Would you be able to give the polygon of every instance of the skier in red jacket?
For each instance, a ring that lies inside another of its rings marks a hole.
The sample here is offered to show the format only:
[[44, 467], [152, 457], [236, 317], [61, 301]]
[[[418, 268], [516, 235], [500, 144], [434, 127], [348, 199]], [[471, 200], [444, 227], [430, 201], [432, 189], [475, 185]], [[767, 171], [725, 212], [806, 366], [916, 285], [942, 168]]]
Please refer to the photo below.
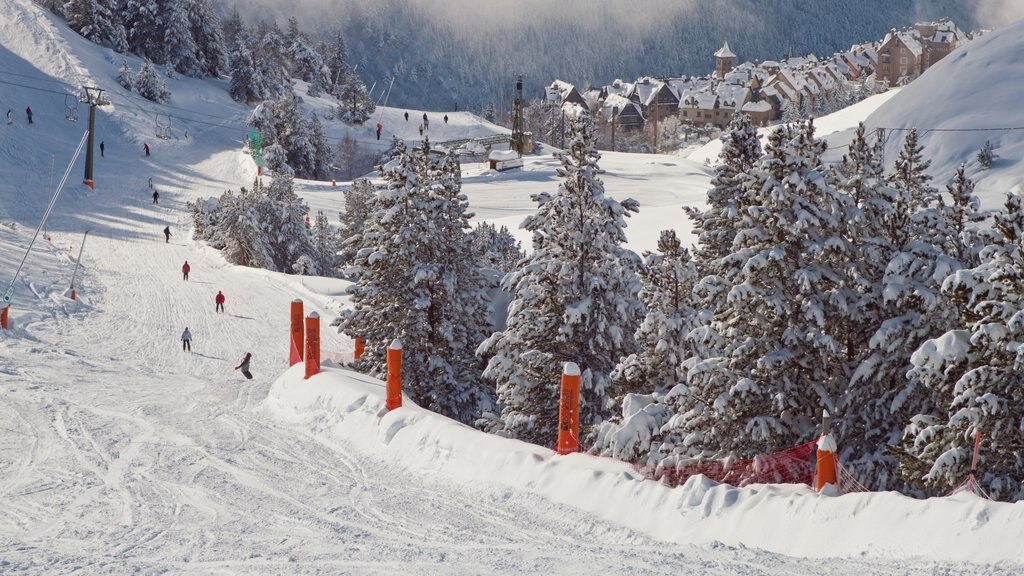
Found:
[[225, 297], [220, 290], [215, 298], [216, 307], [215, 312], [224, 312], [224, 307]]
[[186, 260], [183, 266], [182, 267], [183, 279], [187, 282], [188, 278], [190, 270], [190, 266]]

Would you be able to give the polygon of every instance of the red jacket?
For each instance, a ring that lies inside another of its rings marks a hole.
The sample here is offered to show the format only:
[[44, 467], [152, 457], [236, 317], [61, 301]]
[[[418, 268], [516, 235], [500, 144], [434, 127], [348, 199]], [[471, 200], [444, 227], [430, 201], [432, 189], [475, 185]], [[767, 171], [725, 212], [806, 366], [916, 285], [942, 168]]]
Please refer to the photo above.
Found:
[[223, 294], [222, 293], [218, 293], [214, 301], [218, 304], [223, 304], [225, 300], [225, 298]]
[[190, 267], [188, 263], [185, 263], [182, 268], [182, 272], [185, 273], [189, 273], [190, 269]]

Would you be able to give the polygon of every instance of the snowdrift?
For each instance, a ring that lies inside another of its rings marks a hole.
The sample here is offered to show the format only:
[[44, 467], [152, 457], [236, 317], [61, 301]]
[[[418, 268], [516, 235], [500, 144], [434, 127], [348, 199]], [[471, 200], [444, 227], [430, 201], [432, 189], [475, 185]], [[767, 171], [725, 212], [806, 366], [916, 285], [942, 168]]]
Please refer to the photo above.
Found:
[[798, 557], [870, 557], [968, 561], [980, 563], [1024, 562], [1024, 549], [1019, 544], [1020, 526], [1024, 525], [1024, 501], [1013, 504], [990, 502], [969, 494], [917, 501], [894, 492], [824, 496], [803, 485], [756, 485], [739, 489], [697, 476], [675, 490], [640, 477], [629, 464], [583, 454], [559, 456], [547, 448], [486, 434], [420, 408], [405, 397], [403, 407], [389, 412], [385, 409], [384, 382], [334, 366], [305, 381], [302, 365], [296, 365], [274, 382], [263, 405], [275, 416], [293, 424], [314, 425], [317, 430], [360, 451], [391, 460], [409, 469], [467, 484], [496, 484], [541, 495], [552, 502], [569, 505], [670, 543], [742, 545]]

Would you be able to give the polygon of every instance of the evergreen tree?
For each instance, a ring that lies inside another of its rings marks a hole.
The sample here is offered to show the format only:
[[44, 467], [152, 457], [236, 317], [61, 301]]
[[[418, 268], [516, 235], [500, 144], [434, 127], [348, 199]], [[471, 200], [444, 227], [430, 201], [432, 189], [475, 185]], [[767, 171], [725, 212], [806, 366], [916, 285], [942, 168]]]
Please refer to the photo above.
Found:
[[926, 173], [931, 164], [931, 160], [925, 160], [922, 154], [923, 147], [919, 142], [918, 134], [916, 129], [912, 129], [906, 136], [895, 166], [895, 170], [890, 179], [892, 184], [909, 204], [909, 208], [912, 212], [922, 207], [933, 205], [939, 196], [937, 190], [930, 185], [930, 177]]
[[255, 64], [251, 47], [251, 38], [245, 32], [240, 32], [237, 36], [237, 41], [232, 51], [230, 61], [231, 63], [229, 93], [234, 100], [243, 103], [249, 103], [261, 99], [263, 92], [261, 88], [262, 82], [262, 74]]
[[332, 151], [325, 134], [322, 124], [314, 112], [309, 119], [307, 141], [310, 148], [307, 154], [309, 158], [309, 177], [318, 180], [324, 180], [328, 179], [332, 163]]
[[126, 59], [124, 60], [122, 66], [119, 68], [118, 75], [116, 79], [121, 86], [133, 92], [135, 88], [135, 82], [133, 73]]
[[952, 183], [946, 186], [951, 200], [950, 206], [941, 201], [944, 214], [945, 228], [948, 232], [947, 243], [945, 252], [956, 259], [962, 267], [972, 268], [980, 264], [979, 253], [981, 248], [987, 243], [983, 238], [986, 234], [982, 230], [982, 224], [989, 216], [980, 210], [980, 200], [974, 194], [974, 182], [965, 174], [966, 164], [961, 164], [955, 172]]
[[327, 218], [322, 211], [318, 211], [315, 221], [313, 236], [313, 258], [320, 275], [327, 276], [335, 276], [338, 263], [338, 254], [337, 237], [332, 232]]
[[594, 128], [588, 115], [577, 115], [568, 120], [567, 150], [555, 154], [562, 164], [558, 172], [562, 182], [556, 194], [534, 194], [539, 209], [525, 220], [522, 226], [533, 233], [533, 252], [524, 261], [522, 267], [504, 277], [503, 287], [513, 295], [505, 330], [492, 335], [477, 351], [489, 361], [483, 376], [496, 384], [501, 415], [487, 427], [509, 436], [544, 445], [555, 441], [560, 375], [565, 362], [576, 362], [581, 368], [580, 422], [584, 427], [598, 424], [609, 412], [608, 399], [616, 394], [608, 377], [617, 359], [634, 352], [636, 345], [633, 335], [644, 310], [636, 298], [639, 287], [635, 271], [637, 257], [622, 247], [626, 217], [638, 207], [633, 199], [620, 202], [605, 197], [597, 161], [601, 158], [594, 145]]
[[113, 49], [119, 52], [124, 52], [127, 48], [127, 43], [124, 27], [116, 17], [112, 0], [70, 0], [64, 4], [64, 11], [69, 27], [91, 41]]
[[163, 79], [158, 75], [152, 62], [146, 59], [141, 66], [134, 83], [136, 92], [141, 96], [149, 100], [160, 103], [167, 102], [171, 95]]
[[986, 141], [980, 149], [977, 155], [977, 159], [980, 166], [983, 170], [987, 170], [991, 168], [994, 162], [999, 157], [994, 152], [994, 147], [990, 141]]
[[126, 0], [121, 11], [127, 38], [129, 52], [158, 63], [163, 62], [163, 51], [162, 44], [164, 36], [160, 26], [160, 16], [159, 5], [156, 0]]
[[354, 264], [357, 252], [363, 245], [363, 232], [372, 215], [375, 211], [376, 191], [370, 180], [363, 178], [354, 181], [352, 187], [344, 191], [345, 203], [345, 210], [339, 213], [340, 224], [338, 234], [341, 250], [339, 257], [343, 266], [349, 266]]
[[489, 407], [489, 398], [477, 381], [472, 354], [473, 341], [482, 336], [483, 327], [472, 321], [486, 316], [486, 299], [475, 263], [466, 246], [464, 229], [468, 227], [465, 196], [460, 193], [456, 167], [447, 162], [435, 166], [426, 144], [410, 153], [400, 143], [395, 160], [380, 168], [386, 186], [374, 204], [374, 213], [363, 230], [355, 261], [359, 282], [350, 289], [353, 307], [344, 311], [334, 324], [351, 337], [361, 337], [369, 346], [356, 366], [378, 377], [386, 373], [385, 350], [392, 338], [401, 338], [403, 349], [403, 387], [418, 404], [467, 423]]
[[706, 425], [693, 428], [689, 444], [706, 458], [767, 453], [811, 439], [822, 407], [834, 410], [836, 398], [848, 376], [841, 361], [841, 348], [830, 332], [830, 320], [842, 312], [834, 298], [843, 276], [841, 255], [846, 249], [839, 229], [845, 200], [831, 185], [819, 159], [827, 144], [814, 137], [812, 123], [794, 128], [781, 128], [771, 133], [766, 151], [744, 185], [746, 210], [740, 212], [732, 253], [723, 258], [715, 270], [720, 292], [727, 294], [701, 340], [715, 343], [719, 355], [704, 359], [700, 370], [690, 371], [685, 404], [703, 410]]
[[484, 267], [493, 269], [505, 274], [510, 273], [525, 256], [520, 244], [504, 225], [499, 229], [489, 222], [481, 222], [473, 230], [470, 235], [470, 241], [473, 253], [477, 255]]
[[220, 225], [223, 229], [222, 236], [225, 242], [224, 255], [227, 261], [237, 265], [275, 270], [271, 248], [265, 233], [262, 210], [266, 203], [265, 196], [257, 180], [252, 191], [242, 187], [237, 195], [228, 190], [221, 198]]
[[686, 450], [684, 439], [699, 419], [695, 414], [676, 415], [681, 406], [679, 400], [686, 393], [687, 367], [699, 353], [689, 335], [698, 325], [698, 311], [693, 305], [692, 290], [698, 278], [697, 267], [673, 230], [661, 232], [657, 253], [644, 253], [644, 265], [638, 273], [643, 285], [639, 295], [648, 312], [636, 335], [640, 350], [616, 364], [611, 376], [621, 395], [616, 401], [623, 413], [600, 427], [595, 448], [609, 456], [629, 461], [646, 460], [652, 463], [660, 461], [667, 455]]
[[164, 11], [160, 15], [160, 25], [163, 32], [163, 51], [164, 63], [169, 68], [185, 75], [196, 76], [200, 74], [199, 65], [197, 58], [198, 48], [192, 36], [192, 26], [186, 6], [177, 0], [166, 3]]
[[237, 7], [234, 7], [225, 21], [223, 22], [222, 31], [225, 46], [232, 47], [236, 46], [240, 35], [247, 34], [246, 27], [242, 19]]
[[706, 262], [720, 258], [732, 252], [732, 244], [735, 233], [734, 224], [738, 215], [745, 207], [740, 203], [744, 196], [742, 188], [744, 180], [762, 154], [757, 128], [752, 123], [748, 115], [741, 113], [736, 113], [721, 137], [722, 147], [711, 183], [712, 187], [707, 196], [708, 209], [701, 211], [687, 206], [686, 211], [692, 222], [700, 244], [697, 253], [699, 261]]
[[[840, 456], [857, 477], [873, 489], [916, 489], [899, 477], [897, 449], [906, 424], [914, 413], [931, 410], [931, 402], [922, 388], [907, 382], [906, 375], [911, 366], [911, 354], [926, 340], [939, 334], [950, 320], [950, 305], [938, 290], [943, 279], [957, 264], [942, 252], [946, 237], [942, 215], [930, 193], [914, 194], [913, 187], [928, 189], [928, 178], [904, 171], [903, 180], [889, 176], [890, 186], [880, 179], [880, 142], [869, 150], [860, 129], [840, 172], [846, 180], [844, 187], [856, 205], [847, 217], [849, 238], [854, 247], [847, 274], [848, 284], [841, 297], [848, 309], [840, 338], [845, 339], [846, 356], [857, 363], [838, 411], [836, 425], [842, 449]], [[905, 158], [900, 159], [896, 168], [906, 167]]]
[[324, 62], [328, 70], [330, 85], [336, 94], [340, 93], [339, 86], [343, 84], [350, 71], [347, 63], [348, 53], [347, 45], [340, 30], [335, 33], [332, 41], [325, 51], [320, 51], [324, 56]]
[[375, 104], [368, 94], [366, 86], [356, 74], [350, 71], [345, 74], [337, 88], [339, 103], [336, 116], [339, 120], [348, 124], [362, 124], [371, 117], [375, 110]]
[[960, 307], [961, 315], [959, 327], [925, 343], [915, 352], [909, 377], [912, 384], [925, 388], [936, 406], [936, 410], [919, 413], [910, 420], [902, 471], [907, 478], [921, 481], [937, 493], [945, 493], [965, 480], [970, 469], [976, 434], [981, 436], [978, 482], [993, 498], [1012, 501], [1024, 499], [1024, 446], [1021, 442], [1020, 419], [1024, 409], [1024, 318], [1020, 311], [1024, 306], [1024, 213], [1019, 196], [1011, 194], [1007, 197], [1005, 213], [996, 217], [997, 238], [982, 251], [980, 265], [949, 276], [941, 289]]
[[226, 41], [222, 31], [222, 25], [216, 13], [210, 6], [207, 0], [187, 0], [186, 7], [193, 37], [197, 50], [197, 61], [199, 72], [207, 76], [216, 77], [229, 72], [227, 49], [232, 44]]
[[263, 218], [262, 222], [268, 237], [271, 254], [277, 270], [302, 274], [317, 274], [321, 272], [315, 266], [315, 250], [310, 227], [307, 221], [309, 209], [305, 202], [295, 194], [293, 180], [289, 175], [278, 174], [266, 189], [268, 207], [273, 213]]

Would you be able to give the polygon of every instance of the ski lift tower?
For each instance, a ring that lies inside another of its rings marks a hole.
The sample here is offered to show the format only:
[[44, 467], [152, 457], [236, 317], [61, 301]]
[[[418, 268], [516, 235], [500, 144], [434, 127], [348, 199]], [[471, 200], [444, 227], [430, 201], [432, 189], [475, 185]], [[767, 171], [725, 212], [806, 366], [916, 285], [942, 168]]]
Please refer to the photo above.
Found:
[[512, 126], [511, 143], [512, 149], [516, 151], [521, 158], [524, 152], [525, 136], [524, 130], [525, 124], [524, 116], [523, 81], [525, 75], [520, 74], [516, 76], [516, 93], [513, 101], [512, 114]]
[[81, 97], [81, 101], [90, 105], [89, 112], [89, 125], [86, 162], [83, 184], [94, 189], [93, 174], [95, 119], [96, 106], [103, 106], [111, 103], [103, 98], [103, 90], [95, 87], [84, 87]]

